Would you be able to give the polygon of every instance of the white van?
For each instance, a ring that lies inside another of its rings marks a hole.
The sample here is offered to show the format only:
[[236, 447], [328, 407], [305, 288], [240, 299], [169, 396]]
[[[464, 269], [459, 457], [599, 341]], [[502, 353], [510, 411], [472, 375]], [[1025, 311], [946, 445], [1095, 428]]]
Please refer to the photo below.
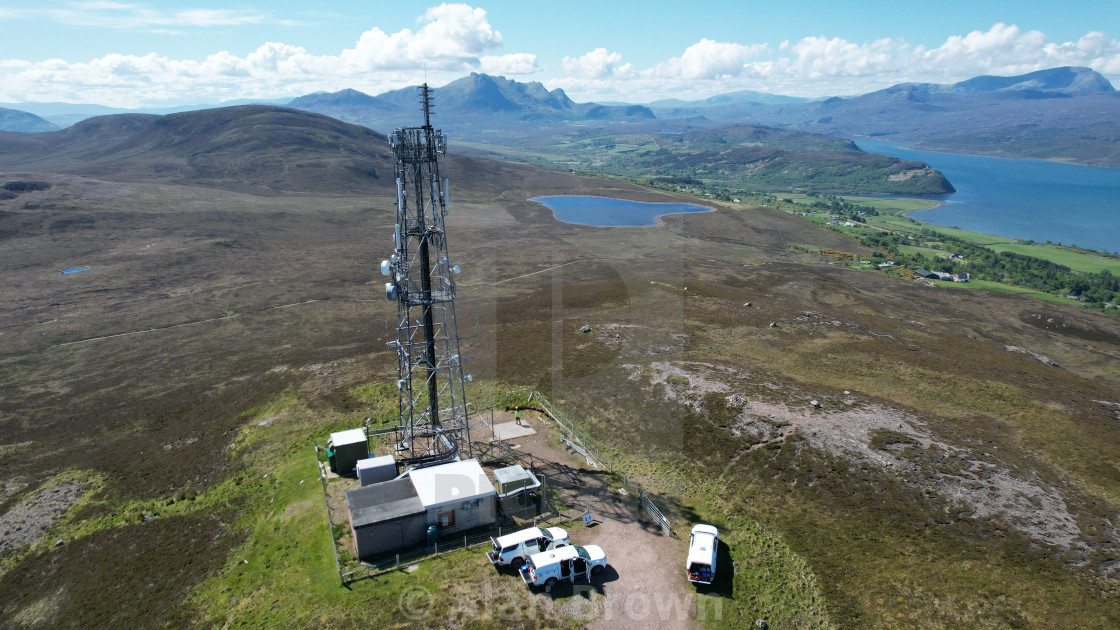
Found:
[[492, 549], [486, 553], [493, 565], [500, 566], [511, 566], [518, 571], [527, 559], [534, 554], [553, 549], [569, 546], [569, 538], [567, 533], [564, 529], [555, 527], [543, 529], [536, 526], [492, 539]]
[[551, 587], [560, 581], [572, 580], [581, 576], [589, 581], [589, 576], [599, 574], [607, 564], [604, 551], [596, 545], [580, 546], [573, 545], [536, 554], [530, 557], [528, 563], [520, 569], [521, 578], [529, 586], [543, 586]]
[[713, 582], [716, 569], [719, 541], [718, 529], [710, 525], [698, 524], [691, 530], [686, 572], [690, 582], [701, 584], [709, 584]]

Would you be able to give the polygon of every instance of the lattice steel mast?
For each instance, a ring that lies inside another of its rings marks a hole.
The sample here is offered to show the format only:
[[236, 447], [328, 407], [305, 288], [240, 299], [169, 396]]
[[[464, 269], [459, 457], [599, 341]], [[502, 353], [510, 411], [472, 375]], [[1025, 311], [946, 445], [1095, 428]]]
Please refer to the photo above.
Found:
[[398, 303], [397, 339], [388, 343], [398, 354], [399, 424], [397, 461], [403, 466], [421, 465], [457, 459], [462, 453], [471, 456], [464, 380], [454, 308], [455, 280], [460, 266], [450, 264], [443, 221], [447, 212], [447, 183], [439, 177], [438, 156], [446, 151], [445, 140], [440, 130], [431, 128], [432, 97], [426, 82], [421, 88], [420, 101], [424, 116], [424, 126], [396, 129], [389, 138], [391, 148], [396, 157], [397, 217], [394, 235], [395, 253], [381, 264], [381, 272], [391, 279], [386, 284], [386, 298]]

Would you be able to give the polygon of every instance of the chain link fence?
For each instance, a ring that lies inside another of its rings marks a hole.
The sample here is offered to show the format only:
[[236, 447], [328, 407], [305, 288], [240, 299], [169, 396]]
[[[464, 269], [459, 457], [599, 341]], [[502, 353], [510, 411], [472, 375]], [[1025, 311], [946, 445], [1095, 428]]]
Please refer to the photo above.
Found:
[[[540, 405], [564, 433], [561, 439], [572, 450], [586, 458], [588, 464], [598, 469], [605, 469], [609, 472], [614, 473], [613, 461], [602, 453], [587, 436], [550, 403], [544, 395], [532, 388], [528, 400]], [[670, 519], [666, 515], [667, 511], [650, 498], [641, 486], [620, 473], [618, 476], [622, 486], [629, 495], [638, 497], [638, 506], [659, 525], [666, 535], [675, 536]]]

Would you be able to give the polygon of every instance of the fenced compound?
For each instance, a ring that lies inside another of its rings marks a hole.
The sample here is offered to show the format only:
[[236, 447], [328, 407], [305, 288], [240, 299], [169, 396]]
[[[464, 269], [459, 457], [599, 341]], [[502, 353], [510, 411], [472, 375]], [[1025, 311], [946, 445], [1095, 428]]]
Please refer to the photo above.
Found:
[[[452, 536], [438, 543], [378, 557], [359, 561], [359, 569], [346, 574], [344, 585], [368, 578], [446, 553], [467, 548], [491, 544], [491, 539], [522, 529], [528, 525], [497, 525], [461, 535]], [[551, 516], [534, 519], [534, 526], [541, 526], [553, 524], [564, 518], [558, 512], [554, 512]]]
[[[490, 543], [491, 537], [511, 532], [526, 526], [515, 524], [510, 518], [493, 526], [451, 536], [436, 543], [364, 560], [356, 559], [348, 549], [339, 549], [340, 527], [348, 527], [348, 518], [343, 514], [340, 519], [331, 509], [327, 466], [327, 448], [315, 443], [315, 455], [328, 522], [327, 529], [330, 536], [340, 582], [343, 586], [432, 557], [452, 551]], [[602, 453], [587, 436], [570, 421], [535, 388], [524, 388], [496, 396], [474, 405], [471, 413], [477, 420], [471, 423], [470, 428], [489, 428], [493, 432], [495, 409], [512, 406], [535, 407], [543, 410], [561, 431], [561, 441], [574, 452], [585, 458], [589, 465], [616, 478], [622, 493], [631, 498], [626, 503], [629, 510], [639, 510], [649, 516], [666, 535], [676, 536], [665, 510], [649, 497], [642, 487], [622, 474], [614, 475], [613, 461]], [[536, 472], [542, 483], [540, 514], [533, 519], [534, 526], [577, 520], [584, 513], [580, 510], [563, 510], [549, 501], [544, 488], [551, 482], [563, 487], [559, 480], [553, 481], [541, 472]], [[525, 456], [500, 440], [494, 439], [479, 454], [479, 459], [485, 463], [501, 462], [506, 465], [523, 460]], [[370, 444], [391, 445], [399, 426], [365, 428]]]

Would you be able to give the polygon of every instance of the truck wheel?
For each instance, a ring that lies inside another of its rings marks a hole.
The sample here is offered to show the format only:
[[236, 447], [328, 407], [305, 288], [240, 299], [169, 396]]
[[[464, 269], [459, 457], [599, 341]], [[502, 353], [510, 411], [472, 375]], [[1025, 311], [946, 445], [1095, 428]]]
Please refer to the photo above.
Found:
[[591, 568], [591, 574], [593, 575], [597, 575], [601, 574], [603, 570], [603, 566], [601, 565], [596, 565]]
[[521, 567], [525, 564], [521, 557], [516, 557], [518, 558], [514, 558], [510, 565], [514, 570], [516, 572], [520, 572]]
[[550, 589], [555, 586], [558, 582], [557, 578], [553, 577], [550, 577], [545, 583], [546, 588]]

